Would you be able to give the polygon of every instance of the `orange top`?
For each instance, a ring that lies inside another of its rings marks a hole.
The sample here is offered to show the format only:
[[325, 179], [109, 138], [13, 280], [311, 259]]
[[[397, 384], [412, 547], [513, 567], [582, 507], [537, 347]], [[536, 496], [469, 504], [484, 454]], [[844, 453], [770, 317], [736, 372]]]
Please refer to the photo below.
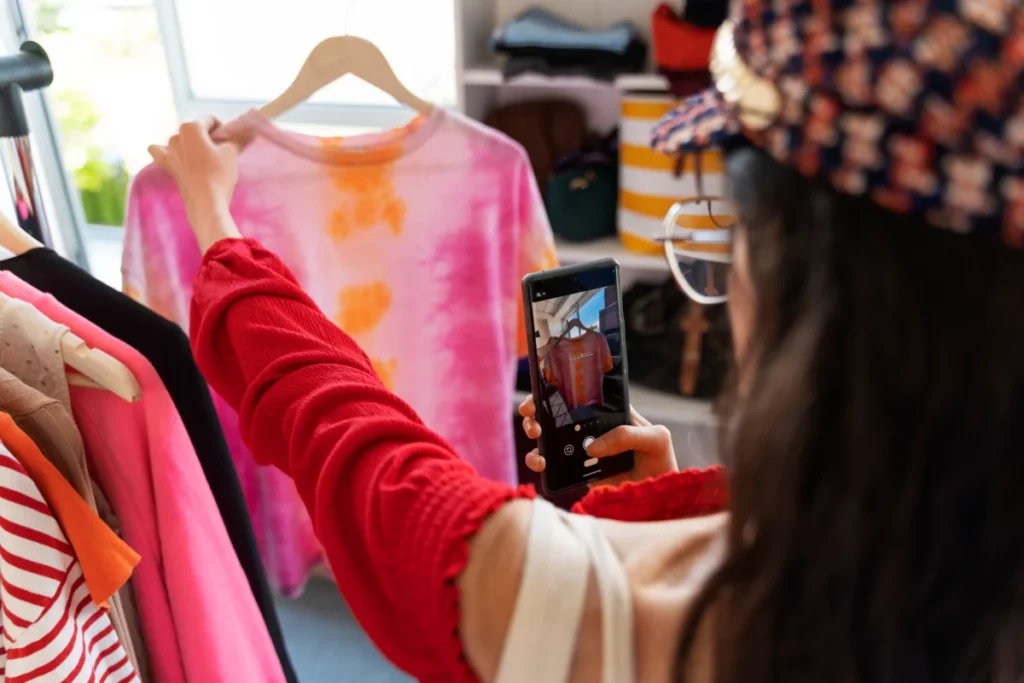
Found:
[[107, 608], [107, 600], [128, 581], [134, 568], [140, 562], [140, 556], [109, 527], [45, 457], [33, 441], [19, 428], [8, 414], [0, 412], [0, 438], [36, 484], [61, 526], [81, 565], [85, 579], [94, 603]]

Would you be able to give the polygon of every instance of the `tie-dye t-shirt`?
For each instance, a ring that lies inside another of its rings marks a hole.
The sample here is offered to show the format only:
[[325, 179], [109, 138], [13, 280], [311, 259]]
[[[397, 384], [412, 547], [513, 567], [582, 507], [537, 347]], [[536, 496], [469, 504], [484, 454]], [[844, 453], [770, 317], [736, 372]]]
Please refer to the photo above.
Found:
[[[385, 384], [407, 401], [485, 477], [512, 484], [516, 478], [512, 409], [516, 357], [525, 353], [519, 280], [527, 273], [556, 265], [552, 235], [526, 153], [510, 139], [457, 113], [437, 108], [398, 131], [350, 138], [320, 138], [283, 131], [254, 111], [229, 124], [231, 134], [250, 138], [240, 157], [240, 178], [231, 209], [243, 235], [257, 239], [281, 257], [320, 307], [363, 346]], [[187, 327], [192, 284], [201, 256], [172, 180], [151, 166], [137, 176], [130, 193], [123, 267], [125, 291], [166, 317]], [[216, 399], [271, 580], [287, 594], [298, 591], [321, 554], [291, 481], [275, 470], [255, 466], [239, 435], [237, 417], [220, 399]]]
[[604, 403], [604, 394], [603, 383], [605, 374], [613, 369], [613, 360], [606, 337], [601, 333], [590, 331], [579, 337], [562, 341], [549, 350], [544, 362], [548, 381], [556, 386], [570, 410], [589, 405], [600, 405]]

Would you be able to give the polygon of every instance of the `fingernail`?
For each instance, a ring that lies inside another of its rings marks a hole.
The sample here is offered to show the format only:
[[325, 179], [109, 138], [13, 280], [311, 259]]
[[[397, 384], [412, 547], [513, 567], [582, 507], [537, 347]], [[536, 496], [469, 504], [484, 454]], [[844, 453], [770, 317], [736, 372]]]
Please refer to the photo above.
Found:
[[589, 447], [586, 450], [588, 455], [598, 457], [604, 454], [604, 443], [602, 439], [598, 439], [591, 443]]

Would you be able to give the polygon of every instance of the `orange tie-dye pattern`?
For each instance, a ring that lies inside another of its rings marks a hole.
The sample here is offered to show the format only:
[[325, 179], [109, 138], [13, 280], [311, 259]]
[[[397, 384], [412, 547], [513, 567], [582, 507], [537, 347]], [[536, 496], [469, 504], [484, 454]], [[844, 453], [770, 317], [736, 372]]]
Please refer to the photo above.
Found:
[[386, 282], [379, 281], [363, 285], [350, 286], [342, 289], [338, 296], [338, 313], [335, 321], [343, 331], [355, 337], [367, 334], [375, 328], [390, 308], [392, 299], [391, 290]]
[[[335, 199], [335, 207], [330, 216], [327, 227], [328, 232], [336, 241], [342, 241], [361, 231], [371, 230], [379, 225], [386, 225], [395, 237], [401, 234], [407, 212], [406, 203], [397, 195], [394, 180], [394, 162], [382, 158], [373, 163], [334, 167], [331, 174], [333, 184], [340, 194]], [[339, 139], [324, 139], [324, 145], [330, 150], [338, 150], [340, 143]]]
[[396, 359], [381, 360], [371, 359], [372, 367], [388, 390], [394, 391], [398, 364]]
[[[340, 292], [338, 298], [338, 313], [335, 320], [339, 327], [356, 339], [373, 331], [390, 309], [392, 301], [391, 289], [386, 282], [378, 281], [369, 284], [345, 287]], [[394, 390], [398, 366], [397, 359], [371, 359], [374, 370], [389, 390]]]

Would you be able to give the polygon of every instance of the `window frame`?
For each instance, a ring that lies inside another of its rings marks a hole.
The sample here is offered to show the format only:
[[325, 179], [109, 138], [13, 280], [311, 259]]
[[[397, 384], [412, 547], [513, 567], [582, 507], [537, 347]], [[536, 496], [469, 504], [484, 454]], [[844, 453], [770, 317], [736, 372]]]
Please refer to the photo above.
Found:
[[[45, 220], [50, 234], [51, 248], [88, 270], [89, 263], [82, 235], [86, 224], [84, 210], [76, 186], [63, 158], [63, 145], [56, 119], [49, 101], [48, 88], [24, 94], [23, 101], [29, 125], [31, 150], [36, 180], [40, 186]], [[29, 20], [30, 15], [22, 0], [6, 0], [0, 20], [0, 45], [5, 53], [11, 53], [27, 40], [32, 40], [36, 30]]]

